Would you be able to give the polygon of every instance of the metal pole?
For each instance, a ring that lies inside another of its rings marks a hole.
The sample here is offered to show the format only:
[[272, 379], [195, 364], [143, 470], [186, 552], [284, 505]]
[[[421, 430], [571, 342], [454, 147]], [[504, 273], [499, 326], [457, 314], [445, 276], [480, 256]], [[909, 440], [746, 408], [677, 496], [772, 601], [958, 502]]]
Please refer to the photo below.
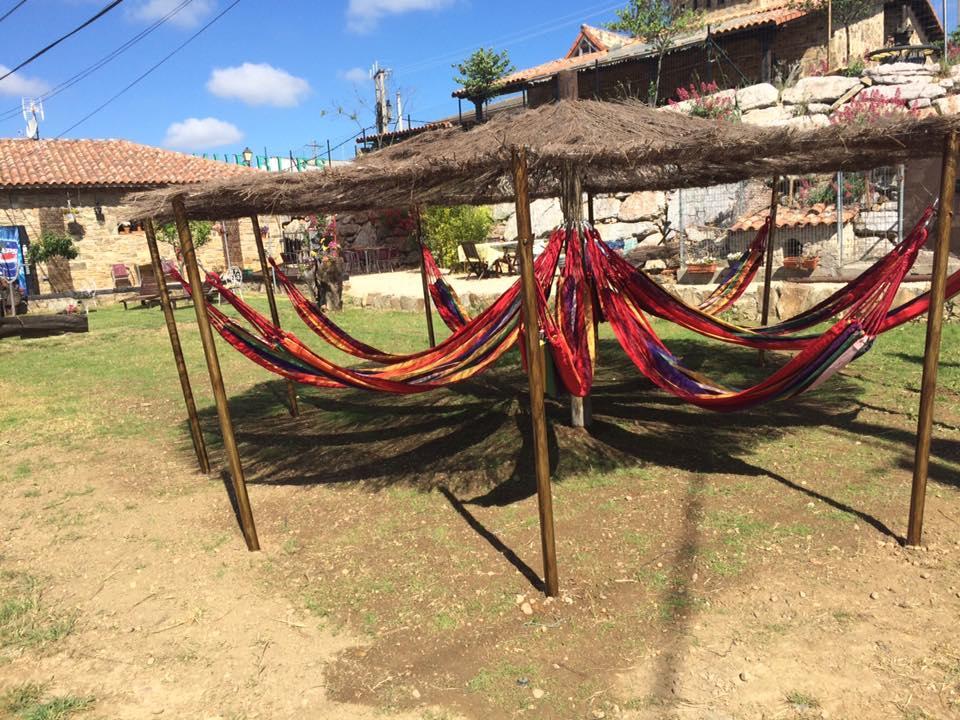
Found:
[[898, 196], [898, 220], [897, 224], [898, 230], [898, 243], [902, 243], [904, 235], [904, 210], [905, 174], [905, 167], [903, 163], [898, 166], [899, 183]]
[[[264, 285], [273, 322], [276, 327], [281, 327], [274, 289], [270, 274], [260, 225], [256, 215], [251, 215], [250, 220], [252, 224], [255, 241], [260, 262]], [[289, 409], [291, 416], [295, 417], [299, 416], [299, 411], [295, 383], [291, 380], [286, 380]]]
[[513, 182], [516, 196], [516, 211], [518, 235], [518, 254], [522, 288], [522, 311], [529, 383], [530, 405], [533, 429], [533, 442], [546, 596], [557, 597], [559, 591], [549, 464], [546, 420], [543, 396], [545, 384], [544, 365], [540, 360], [541, 350], [539, 340], [537, 306], [532, 250], [533, 238], [529, 195], [526, 148], [513, 148], [512, 155]]
[[332, 157], [331, 146], [328, 138], [326, 141], [327, 150], [327, 154], [328, 168], [332, 168]]
[[421, 250], [420, 275], [421, 274], [423, 297], [425, 308], [425, 312], [429, 343], [431, 348], [436, 347], [435, 333], [432, 315], [432, 303], [429, 291], [428, 280], [423, 255], [423, 243], [422, 222], [420, 210], [419, 206], [415, 206], [417, 235], [418, 243]]
[[208, 318], [197, 259], [182, 198], [173, 198], [172, 205], [185, 267], [187, 271], [199, 329], [216, 405], [221, 430], [239, 513], [241, 526], [248, 549], [252, 551], [259, 550], [259, 543], [237, 446], [213, 335]]
[[827, 0], [827, 40], [826, 49], [827, 71], [829, 72], [831, 65], [831, 44], [833, 31], [832, 26], [832, 0]]
[[[777, 174], [773, 176], [769, 220], [770, 226], [768, 231], [764, 275], [764, 282], [762, 298], [761, 323], [764, 327], [768, 324], [770, 307], [770, 297], [773, 267], [773, 261], [776, 233], [776, 224], [779, 201], [779, 190], [780, 178]], [[764, 351], [760, 350], [759, 355], [761, 366], [764, 362]]]
[[157, 244], [153, 221], [148, 219], [144, 223], [144, 229], [153, 269], [155, 275], [163, 313], [170, 340], [188, 416], [188, 420], [192, 441], [200, 470], [203, 474], [209, 474], [210, 468], [208, 455], [198, 416], [187, 369], [183, 354], [173, 310], [168, 291]]
[[837, 231], [839, 262], [839, 268], [842, 269], [844, 262], [843, 216], [843, 203], [844, 199], [843, 182], [843, 172], [838, 170], [837, 177], [837, 194], [836, 201], [837, 223]]
[[939, 213], [935, 246], [921, 386], [921, 395], [918, 416], [918, 425], [907, 539], [908, 546], [921, 544], [927, 478], [932, 435], [933, 413], [944, 311], [945, 291], [950, 244], [950, 237], [954, 213], [954, 202], [958, 155], [960, 151], [960, 140], [956, 131], [952, 131], [947, 137], [944, 150], [940, 190]]

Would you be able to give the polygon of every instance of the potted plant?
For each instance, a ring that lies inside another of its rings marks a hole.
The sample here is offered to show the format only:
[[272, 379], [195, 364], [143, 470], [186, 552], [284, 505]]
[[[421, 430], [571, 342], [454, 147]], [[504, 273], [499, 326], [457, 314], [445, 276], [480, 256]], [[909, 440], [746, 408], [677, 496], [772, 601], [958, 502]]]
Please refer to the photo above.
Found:
[[803, 257], [798, 255], [796, 256], [785, 256], [783, 259], [783, 267], [789, 269], [801, 269], [803, 264]]
[[688, 273], [703, 274], [712, 274], [716, 272], [717, 268], [717, 259], [711, 256], [707, 256], [694, 259], [686, 263], [686, 270]]
[[805, 270], [813, 271], [819, 266], [820, 258], [818, 255], [812, 255], [810, 256], [805, 256], [801, 258], [801, 267]]

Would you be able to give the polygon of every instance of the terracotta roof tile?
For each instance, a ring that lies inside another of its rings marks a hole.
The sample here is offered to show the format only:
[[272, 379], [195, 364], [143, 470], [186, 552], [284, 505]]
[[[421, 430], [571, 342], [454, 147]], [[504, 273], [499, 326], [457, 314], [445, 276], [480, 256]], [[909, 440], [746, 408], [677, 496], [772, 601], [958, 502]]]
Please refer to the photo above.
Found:
[[[807, 208], [795, 208], [780, 206], [777, 211], [777, 220], [776, 224], [778, 228], [791, 228], [813, 226], [828, 224], [837, 224], [837, 210], [835, 206], [819, 203]], [[730, 231], [754, 231], [760, 229], [770, 214], [767, 209], [740, 218], [731, 226]], [[844, 206], [843, 215], [844, 224], [852, 221], [859, 213], [859, 206]]]
[[196, 183], [219, 178], [230, 177], [256, 171], [244, 166], [232, 165], [124, 140], [39, 140], [0, 138], [0, 187], [31, 187], [98, 186], [141, 187]]

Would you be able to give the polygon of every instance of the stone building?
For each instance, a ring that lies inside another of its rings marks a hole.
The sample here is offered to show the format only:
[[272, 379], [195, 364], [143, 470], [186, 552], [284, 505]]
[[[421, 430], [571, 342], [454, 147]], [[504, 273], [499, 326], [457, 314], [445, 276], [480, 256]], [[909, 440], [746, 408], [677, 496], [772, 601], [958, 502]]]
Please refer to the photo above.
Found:
[[[143, 231], [126, 214], [120, 199], [125, 193], [173, 185], [188, 184], [257, 171], [123, 140], [56, 140], [0, 139], [0, 226], [18, 227], [23, 248], [47, 233], [71, 236], [80, 254], [74, 261], [56, 260], [39, 267], [26, 267], [29, 295], [112, 290], [111, 267], [122, 264], [130, 269], [137, 285], [136, 267], [150, 262]], [[233, 266], [251, 269], [258, 262], [251, 224], [245, 220], [224, 222], [212, 233], [210, 241], [198, 252], [201, 261], [211, 271]], [[160, 246], [162, 255], [173, 257], [172, 248]], [[280, 226], [269, 235], [280, 237]]]
[[[674, 97], [677, 90], [699, 81], [716, 82], [721, 88], [738, 87], [821, 71], [826, 58], [827, 22], [826, 12], [806, 9], [791, 0], [673, 0], [704, 13], [704, 23], [699, 29], [676, 38], [662, 65], [658, 105]], [[498, 96], [522, 93], [524, 103], [533, 107], [561, 97], [561, 82], [575, 83], [578, 97], [612, 99], [628, 96], [647, 99], [656, 71], [656, 49], [649, 43], [622, 34], [584, 24], [564, 57], [509, 74], [499, 87]], [[873, 14], [849, 26], [851, 59], [884, 47], [897, 30], [904, 30], [897, 36], [911, 43], [943, 42], [943, 29], [928, 0], [903, 0], [899, 2], [877, 2]], [[835, 23], [830, 41], [832, 66], [846, 65], [846, 30]], [[469, 97], [461, 88], [452, 94], [461, 99]]]

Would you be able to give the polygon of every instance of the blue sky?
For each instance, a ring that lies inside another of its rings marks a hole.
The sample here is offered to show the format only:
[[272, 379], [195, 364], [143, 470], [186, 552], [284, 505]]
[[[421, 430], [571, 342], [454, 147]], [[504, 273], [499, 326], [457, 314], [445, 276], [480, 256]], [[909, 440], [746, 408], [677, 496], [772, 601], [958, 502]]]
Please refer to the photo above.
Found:
[[[480, 45], [508, 49], [515, 66], [523, 68], [564, 55], [581, 22], [600, 24], [612, 19], [617, 0], [260, 0], [212, 0], [126, 0], [117, 9], [0, 84], [0, 136], [17, 136], [25, 124], [16, 110], [22, 95], [43, 95], [169, 15], [165, 21], [115, 59], [45, 102], [46, 119], [41, 125], [42, 137], [117, 137], [194, 152], [238, 152], [248, 145], [258, 153], [311, 155], [310, 142], [338, 144], [373, 122], [373, 87], [366, 73], [375, 60], [394, 71], [389, 85], [404, 94], [404, 112], [420, 122], [456, 113], [452, 65]], [[108, 0], [30, 0], [0, 24], [0, 65], [11, 68], [106, 5]], [[147, 70], [225, 9], [226, 13], [198, 37], [124, 95], [76, 127], [69, 128]], [[333, 157], [353, 156], [353, 142], [347, 142]], [[948, 26], [955, 27], [956, 2], [948, 3]], [[14, 6], [15, 0], [0, 0], [0, 15]], [[348, 117], [358, 112], [359, 122]]]

